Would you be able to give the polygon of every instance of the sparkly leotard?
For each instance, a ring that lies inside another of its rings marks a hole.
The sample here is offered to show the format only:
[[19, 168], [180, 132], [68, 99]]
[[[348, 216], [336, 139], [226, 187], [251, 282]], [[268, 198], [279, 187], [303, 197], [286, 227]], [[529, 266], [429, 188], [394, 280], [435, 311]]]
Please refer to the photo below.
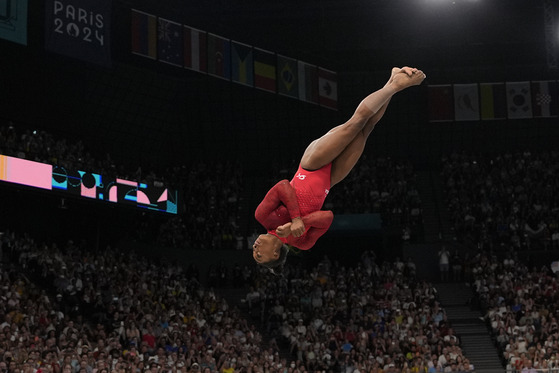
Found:
[[315, 244], [316, 240], [326, 232], [332, 223], [333, 215], [331, 211], [320, 211], [325, 199], [329, 192], [330, 184], [331, 163], [317, 170], [309, 171], [300, 167], [291, 181], [283, 180], [276, 184], [267, 194], [256, 210], [255, 217], [270, 233], [276, 236], [275, 229], [280, 226], [289, 222], [296, 217], [302, 217], [305, 224], [306, 232], [300, 237], [277, 237], [283, 242], [304, 250], [308, 250]]

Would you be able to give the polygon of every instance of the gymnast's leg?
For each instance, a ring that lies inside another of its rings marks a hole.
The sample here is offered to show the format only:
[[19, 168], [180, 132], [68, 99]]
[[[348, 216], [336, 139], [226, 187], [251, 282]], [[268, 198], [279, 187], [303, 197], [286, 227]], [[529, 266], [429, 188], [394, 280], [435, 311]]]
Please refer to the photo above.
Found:
[[306, 149], [301, 160], [301, 166], [308, 170], [316, 170], [332, 162], [331, 187], [347, 176], [362, 154], [367, 138], [383, 115], [390, 100], [394, 94], [408, 87], [421, 84], [426, 75], [420, 70], [405, 67], [401, 69], [395, 67], [388, 82], [380, 89], [374, 92], [361, 101], [351, 118], [346, 122], [332, 129], [320, 138], [313, 141]]

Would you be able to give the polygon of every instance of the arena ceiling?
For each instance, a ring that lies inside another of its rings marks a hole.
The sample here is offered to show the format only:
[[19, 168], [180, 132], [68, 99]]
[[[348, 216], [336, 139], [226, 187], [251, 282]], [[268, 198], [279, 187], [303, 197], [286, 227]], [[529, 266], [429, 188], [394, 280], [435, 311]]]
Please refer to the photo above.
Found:
[[446, 66], [516, 65], [546, 63], [543, 0], [292, 0], [272, 1], [250, 0], [212, 0], [201, 2], [170, 0], [164, 2], [151, 0], [120, 0], [122, 7], [139, 7], [166, 17], [174, 17], [177, 21], [245, 43], [339, 70], [366, 70], [396, 64], [426, 65], [432, 68]]

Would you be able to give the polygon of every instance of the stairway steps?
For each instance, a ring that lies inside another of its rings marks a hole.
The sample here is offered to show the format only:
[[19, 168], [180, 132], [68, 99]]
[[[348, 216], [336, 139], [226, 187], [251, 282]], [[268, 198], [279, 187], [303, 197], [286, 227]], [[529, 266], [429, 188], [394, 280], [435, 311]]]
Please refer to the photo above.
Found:
[[466, 327], [461, 327], [458, 325], [454, 325], [453, 323], [453, 328], [456, 334], [467, 335], [480, 335], [487, 334], [488, 332], [487, 328], [483, 325]]
[[445, 309], [447, 317], [452, 318], [456, 320], [464, 320], [466, 325], [470, 319], [472, 321], [476, 320], [481, 323], [484, 323], [478, 319], [481, 315], [480, 311], [476, 310], [472, 310], [468, 308], [464, 309], [465, 308], [446, 307], [444, 304], [443, 306]]
[[469, 359], [474, 366], [477, 373], [504, 373], [505, 370], [502, 365], [497, 348], [491, 338], [485, 322], [480, 319], [481, 311], [477, 309], [472, 309], [468, 301], [473, 296], [471, 288], [462, 283], [443, 283], [435, 285], [440, 303], [445, 310], [448, 319], [451, 323], [455, 334], [460, 337], [461, 347], [465, 357]]

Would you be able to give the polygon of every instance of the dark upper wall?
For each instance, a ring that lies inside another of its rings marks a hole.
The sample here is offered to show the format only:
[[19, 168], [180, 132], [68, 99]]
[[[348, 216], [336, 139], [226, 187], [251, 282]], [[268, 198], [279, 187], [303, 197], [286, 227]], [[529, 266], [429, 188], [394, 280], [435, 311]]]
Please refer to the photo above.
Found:
[[[276, 158], [297, 158], [309, 140], [347, 119], [361, 98], [384, 83], [391, 66], [407, 64], [422, 67], [429, 76], [425, 84], [540, 79], [557, 79], [557, 72], [546, 69], [543, 27], [543, 12], [539, 1], [504, 0], [440, 2], [426, 0], [346, 1], [298, 1], [266, 2], [246, 0], [198, 2], [170, 1], [135, 1], [115, 0], [113, 4], [113, 68], [103, 68], [45, 52], [43, 46], [42, 8], [39, 1], [29, 5], [29, 46], [25, 47], [0, 40], [0, 81], [2, 85], [2, 116], [53, 131], [70, 138], [83, 138], [90, 148], [149, 166], [209, 157], [241, 157], [260, 169]], [[277, 95], [262, 92], [132, 55], [130, 51], [129, 19], [131, 6], [234, 39], [332, 69], [339, 73], [340, 112], [335, 112]], [[526, 121], [434, 125], [426, 123], [425, 87], [417, 87], [396, 97], [368, 146], [368, 151], [408, 157], [425, 162], [453, 149], [478, 150], [553, 146], [557, 138], [556, 120]]]

